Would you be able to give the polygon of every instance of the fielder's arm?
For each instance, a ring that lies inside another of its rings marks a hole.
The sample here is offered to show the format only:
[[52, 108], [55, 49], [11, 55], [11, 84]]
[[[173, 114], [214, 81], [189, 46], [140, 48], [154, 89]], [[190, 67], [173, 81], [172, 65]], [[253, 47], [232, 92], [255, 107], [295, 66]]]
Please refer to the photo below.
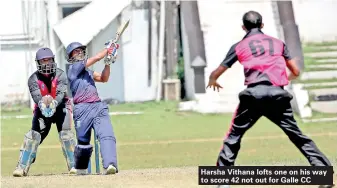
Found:
[[55, 99], [57, 102], [57, 107], [60, 104], [66, 95], [67, 91], [67, 87], [68, 83], [67, 77], [65, 73], [65, 72], [62, 71], [59, 77], [58, 78], [57, 84], [56, 95]]
[[210, 74], [209, 79], [211, 81], [215, 81], [229, 68], [238, 60], [238, 58], [235, 51], [235, 48], [238, 43], [237, 43], [233, 45], [232, 46], [227, 53], [226, 57], [224, 59], [218, 67]]
[[42, 97], [39, 86], [37, 81], [38, 81], [36, 74], [35, 73], [31, 75], [28, 80], [28, 86], [30, 93], [31, 96], [33, 100], [37, 105], [39, 102], [42, 98]]
[[107, 82], [109, 80], [110, 72], [110, 67], [109, 65], [105, 65], [104, 69], [103, 69], [102, 73], [97, 72], [93, 72], [93, 77], [96, 82]]
[[284, 57], [286, 61], [286, 65], [287, 67], [290, 71], [291, 72], [289, 76], [288, 74], [288, 80], [293, 80], [297, 78], [300, 74], [300, 71], [297, 65], [296, 60], [296, 59], [291, 57], [288, 49], [286, 45], [284, 43], [284, 47], [283, 56]]
[[94, 56], [89, 58], [88, 59], [85, 66], [87, 68], [91, 66], [102, 59], [107, 55], [108, 51], [109, 50], [105, 48]]

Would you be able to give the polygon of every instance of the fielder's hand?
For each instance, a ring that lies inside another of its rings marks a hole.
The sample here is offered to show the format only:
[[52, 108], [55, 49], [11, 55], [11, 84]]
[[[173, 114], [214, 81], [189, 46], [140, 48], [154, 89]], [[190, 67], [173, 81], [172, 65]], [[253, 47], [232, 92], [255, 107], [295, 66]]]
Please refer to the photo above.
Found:
[[213, 91], [215, 91], [217, 88], [218, 93], [221, 87], [222, 89], [222, 86], [217, 83], [216, 80], [214, 80], [210, 79], [208, 84], [206, 88], [206, 89], [211, 88], [213, 87]]

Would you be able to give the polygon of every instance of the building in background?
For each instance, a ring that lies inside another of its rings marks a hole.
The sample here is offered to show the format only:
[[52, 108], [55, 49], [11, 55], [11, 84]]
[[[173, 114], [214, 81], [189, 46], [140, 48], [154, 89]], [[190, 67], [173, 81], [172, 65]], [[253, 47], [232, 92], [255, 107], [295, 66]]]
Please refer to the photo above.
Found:
[[[156, 38], [152, 36], [152, 41], [149, 41], [150, 32], [148, 29], [149, 17], [146, 3], [134, 3], [129, 0], [115, 1], [104, 0], [102, 1], [93, 1], [87, 5], [70, 15], [58, 21], [53, 24], [54, 36], [52, 36], [55, 40], [54, 49], [63, 49], [72, 42], [77, 41], [87, 46], [89, 56], [96, 54], [104, 48], [104, 44], [109, 40], [114, 38], [118, 27], [129, 19], [131, 20], [129, 25], [123, 34], [119, 42], [121, 46], [119, 50], [119, 55], [117, 60], [111, 67], [111, 74], [108, 83], [97, 83], [97, 87], [99, 91], [100, 97], [104, 100], [116, 100], [122, 102], [135, 102], [153, 100], [155, 96], [155, 88], [154, 80], [149, 80], [149, 74], [151, 74], [151, 78], [155, 78], [155, 68], [150, 73], [148, 70], [149, 66], [156, 67], [153, 60], [153, 65], [149, 65], [148, 48], [148, 42], [156, 43]], [[103, 60], [95, 64], [92, 68], [95, 71], [101, 72], [104, 67]], [[64, 58], [59, 61], [62, 68], [66, 70], [66, 63]], [[65, 57], [64, 51], [59, 51], [60, 57]]]
[[[10, 5], [12, 9], [22, 10], [22, 18], [17, 17], [16, 24], [12, 24], [8, 19], [6, 24], [12, 27], [6, 33], [2, 30], [1, 37], [1, 44], [2, 48], [1, 55], [1, 67], [4, 73], [1, 74], [2, 80], [12, 80], [8, 82], [1, 81], [2, 88], [8, 88], [1, 91], [1, 102], [6, 102], [13, 103], [14, 95], [20, 101], [28, 101], [30, 98], [27, 86], [27, 79], [30, 74], [36, 70], [34, 59], [35, 53], [37, 49], [43, 46], [50, 47], [56, 55], [56, 61], [59, 67], [65, 70], [67, 66], [64, 49], [70, 42], [77, 41], [87, 46], [89, 56], [93, 55], [103, 49], [106, 42], [114, 37], [119, 25], [127, 19], [131, 20], [130, 24], [120, 40], [121, 47], [119, 51], [119, 57], [115, 64], [111, 65], [111, 73], [110, 80], [105, 84], [97, 83], [97, 87], [101, 98], [105, 100], [113, 99], [121, 102], [134, 102], [154, 100], [156, 92], [156, 68], [157, 40], [156, 17], [149, 13], [148, 7], [148, 3], [140, 2], [132, 2], [129, 0], [118, 1], [100, 0], [70, 0], [22, 1], [16, 0]], [[98, 62], [91, 69], [101, 72], [104, 66], [102, 62]], [[153, 30], [149, 31], [149, 20], [152, 19]], [[3, 13], [1, 20], [6, 20]], [[151, 42], [151, 49], [147, 48]], [[147, 53], [150, 49], [154, 53]], [[150, 40], [149, 35], [153, 35]], [[151, 67], [151, 71], [147, 70]]]
[[[30, 97], [28, 93], [27, 76], [36, 70], [34, 56], [37, 49], [43, 46], [49, 46], [56, 54], [56, 60], [60, 68], [67, 69], [65, 58], [64, 48], [71, 42], [78, 41], [88, 46], [89, 55], [93, 55], [104, 48], [104, 43], [114, 37], [118, 26], [128, 19], [132, 21], [120, 40], [121, 47], [117, 62], [111, 66], [111, 76], [109, 82], [104, 84], [97, 83], [99, 93], [104, 100], [114, 99], [123, 102], [135, 102], [152, 100], [156, 99], [158, 84], [158, 69], [160, 34], [160, 1], [153, 1], [149, 2], [125, 0], [118, 1], [110, 0], [32, 0], [28, 1], [20, 0], [5, 1], [0, 1], [1, 37], [0, 65], [1, 90], [0, 100], [4, 102], [29, 101]], [[270, 35], [277, 37], [282, 37], [279, 28], [273, 3], [265, 1], [243, 2], [232, 1], [214, 2], [198, 1], [201, 30], [203, 34], [206, 66], [205, 71], [205, 83], [207, 83], [209, 73], [222, 61], [231, 45], [241, 39], [245, 33], [241, 29], [241, 18], [244, 12], [252, 9], [261, 12], [264, 18], [265, 26], [264, 31]], [[237, 63], [224, 75], [219, 80], [225, 88], [219, 93], [207, 90], [205, 94], [195, 95], [191, 81], [193, 77], [192, 68], [188, 66], [191, 62], [187, 56], [190, 50], [185, 45], [189, 35], [179, 15], [176, 27], [168, 26], [166, 28], [172, 27], [178, 34], [169, 36], [179, 41], [173, 45], [176, 50], [166, 54], [175, 54], [175, 58], [164, 58], [163, 77], [166, 78], [172, 75], [164, 75], [168, 72], [174, 72], [175, 67], [169, 66], [166, 61], [174, 61], [184, 59], [185, 68], [181, 78], [185, 80], [183, 84], [186, 91], [186, 100], [196, 100], [200, 102], [199, 111], [214, 111], [229, 112], [234, 111], [238, 102], [237, 94], [243, 89], [243, 73], [241, 65]], [[294, 10], [302, 41], [335, 41], [337, 28], [333, 23], [337, 20], [335, 9], [337, 3], [332, 1], [315, 2], [311, 1], [294, 1]], [[96, 71], [102, 71], [103, 63], [99, 62], [91, 68]], [[313, 10], [319, 13], [321, 9], [325, 11], [319, 14], [312, 14]], [[320, 27], [320, 33], [315, 29]], [[311, 24], [314, 19], [315, 25]]]

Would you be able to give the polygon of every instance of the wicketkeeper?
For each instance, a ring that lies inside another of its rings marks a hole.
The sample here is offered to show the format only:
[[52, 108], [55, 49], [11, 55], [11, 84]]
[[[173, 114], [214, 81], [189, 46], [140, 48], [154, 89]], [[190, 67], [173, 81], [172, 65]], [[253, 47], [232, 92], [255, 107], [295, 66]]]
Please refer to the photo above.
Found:
[[76, 173], [74, 166], [74, 150], [76, 143], [74, 134], [71, 130], [71, 121], [72, 123], [71, 114], [71, 102], [68, 100], [66, 91], [67, 89], [67, 78], [65, 72], [57, 67], [57, 65], [54, 60], [54, 53], [48, 48], [40, 48], [36, 54], [36, 59], [37, 71], [32, 74], [29, 78], [28, 83], [29, 90], [32, 98], [35, 103], [34, 113], [33, 117], [31, 130], [25, 135], [23, 144], [20, 153], [20, 157], [16, 168], [13, 173], [13, 176], [20, 177], [27, 175], [31, 165], [35, 160], [38, 147], [48, 135], [52, 123], [55, 123], [58, 131], [63, 153], [65, 157], [69, 172], [72, 174]]
[[[73, 117], [75, 125], [78, 144], [75, 148], [75, 167], [77, 171], [77, 174], [86, 174], [86, 172], [93, 148], [90, 142], [92, 128], [94, 129], [99, 140], [103, 166], [103, 174], [114, 174], [118, 172], [116, 146], [116, 140], [110, 118], [108, 106], [102, 102], [98, 94], [95, 82], [106, 82], [109, 80], [110, 72], [110, 64], [115, 62], [117, 55], [118, 44], [113, 44], [109, 43], [106, 48], [91, 58], [87, 58], [86, 48], [87, 47], [78, 42], [73, 42], [67, 46], [66, 50], [67, 56], [67, 60], [70, 64], [68, 71], [68, 79], [70, 83], [70, 89], [72, 93], [74, 105], [74, 110]], [[102, 73], [92, 71], [88, 68], [108, 55], [110, 53], [113, 57], [111, 61], [105, 61], [105, 66]], [[112, 53], [115, 48], [115, 50], [113, 54]]]
[[[292, 95], [285, 90], [284, 86], [288, 85], [289, 81], [298, 77], [300, 73], [295, 61], [290, 55], [286, 45], [282, 41], [267, 35], [261, 31], [264, 25], [262, 21], [262, 17], [258, 12], [250, 11], [244, 14], [242, 27], [246, 34], [242, 40], [232, 46], [228, 52], [225, 58], [218, 68], [211, 73], [207, 87], [213, 87], [214, 90], [222, 87], [215, 81], [238, 60], [244, 67], [245, 82], [246, 88], [239, 95], [240, 102], [235, 113], [229, 130], [225, 139], [217, 161], [217, 166], [234, 166], [239, 151], [242, 138], [246, 131], [252, 127], [258, 120], [263, 115], [280, 127], [293, 143], [307, 159], [312, 166], [331, 166], [330, 162], [324, 154], [319, 150], [314, 142], [300, 130], [294, 118], [291, 105]], [[291, 74], [287, 75], [287, 68], [290, 70]]]

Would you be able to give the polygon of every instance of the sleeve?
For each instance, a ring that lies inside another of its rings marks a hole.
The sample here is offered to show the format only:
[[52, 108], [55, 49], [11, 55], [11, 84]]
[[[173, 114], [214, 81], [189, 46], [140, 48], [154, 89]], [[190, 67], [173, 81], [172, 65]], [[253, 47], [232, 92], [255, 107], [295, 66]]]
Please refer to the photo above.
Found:
[[225, 58], [221, 63], [221, 66], [224, 66], [230, 68], [238, 59], [238, 57], [237, 57], [235, 49], [238, 43], [237, 43], [233, 45], [232, 46], [227, 53], [227, 54]]
[[88, 68], [87, 70], [90, 76], [93, 77], [94, 71]]
[[67, 91], [67, 87], [68, 83], [67, 77], [65, 73], [66, 72], [62, 72], [58, 79], [57, 83], [56, 96], [55, 100], [58, 102], [58, 106], [60, 104], [66, 95]]
[[71, 69], [69, 69], [69, 73], [68, 73], [70, 81], [71, 80], [73, 80], [78, 77], [79, 74], [85, 69], [85, 65], [86, 61], [80, 61], [82, 62], [77, 62], [72, 64], [71, 67]]
[[289, 51], [287, 46], [286, 45], [285, 43], [283, 47], [283, 52], [282, 56], [287, 60], [293, 59], [292, 58]]
[[38, 87], [37, 77], [34, 75], [32, 75], [28, 80], [28, 87], [32, 98], [35, 103], [38, 104], [38, 103], [42, 98], [42, 97], [39, 86]]

